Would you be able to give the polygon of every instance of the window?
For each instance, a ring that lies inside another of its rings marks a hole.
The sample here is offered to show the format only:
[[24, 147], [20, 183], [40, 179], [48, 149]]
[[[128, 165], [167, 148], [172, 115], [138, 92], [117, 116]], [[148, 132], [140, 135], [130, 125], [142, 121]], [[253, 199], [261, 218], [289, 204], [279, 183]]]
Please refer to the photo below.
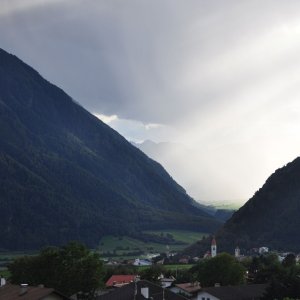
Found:
[[205, 300], [205, 297], [202, 297], [202, 300]]

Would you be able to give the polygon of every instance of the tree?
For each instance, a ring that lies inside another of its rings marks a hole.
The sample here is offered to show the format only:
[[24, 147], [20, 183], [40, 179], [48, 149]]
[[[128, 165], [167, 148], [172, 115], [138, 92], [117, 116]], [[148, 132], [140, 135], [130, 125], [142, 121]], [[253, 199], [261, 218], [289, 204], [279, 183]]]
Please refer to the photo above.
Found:
[[282, 263], [279, 262], [277, 254], [271, 253], [266, 255], [262, 255], [259, 257], [254, 257], [249, 267], [249, 271], [252, 275], [255, 283], [268, 283], [267, 289], [263, 299], [268, 300], [279, 299], [279, 300], [292, 298], [294, 299], [298, 299], [300, 292], [300, 268], [296, 265], [295, 260], [295, 256], [292, 254], [288, 255]]
[[208, 260], [204, 260], [191, 269], [191, 271], [196, 277], [198, 281], [200, 281], [203, 286], [212, 286], [216, 283], [219, 283], [224, 286], [229, 285], [235, 285], [240, 284], [244, 282], [245, 268], [232, 256], [226, 253], [222, 253], [215, 257]]
[[287, 255], [282, 262], [282, 264], [285, 268], [287, 267], [291, 267], [295, 265], [296, 265], [296, 258], [294, 254], [291, 253]]
[[76, 242], [72, 242], [61, 248], [50, 247], [43, 250], [36, 256], [26, 256], [18, 258], [7, 267], [11, 273], [11, 281], [16, 284], [25, 283], [36, 285], [43, 284], [47, 287], [52, 287], [68, 296], [78, 292], [85, 294], [87, 299], [92, 296], [96, 288], [100, 286], [103, 273], [102, 263], [99, 255], [89, 250], [83, 245]]
[[158, 279], [161, 274], [163, 274], [167, 276], [167, 272], [165, 268], [161, 265], [153, 265], [148, 268], [147, 268], [141, 272], [141, 278], [147, 280], [151, 281], [152, 282], [158, 282], [159, 279]]
[[300, 294], [300, 272], [299, 268], [293, 266], [289, 268], [282, 268], [280, 272], [274, 275], [268, 287], [265, 295], [263, 299], [268, 300], [279, 299], [283, 299], [287, 297], [298, 299]]

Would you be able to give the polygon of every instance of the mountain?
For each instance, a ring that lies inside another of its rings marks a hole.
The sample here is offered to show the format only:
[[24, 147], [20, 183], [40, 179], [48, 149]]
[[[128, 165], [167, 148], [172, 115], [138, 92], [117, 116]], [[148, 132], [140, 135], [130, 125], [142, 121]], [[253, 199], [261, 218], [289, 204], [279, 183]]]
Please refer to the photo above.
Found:
[[[267, 180], [263, 187], [257, 191], [251, 199], [232, 216], [216, 234], [216, 238], [219, 251], [226, 251], [233, 252], [237, 245], [244, 251], [262, 246], [266, 246], [276, 250], [293, 251], [300, 252], [300, 234], [299, 236], [300, 225], [300, 156], [292, 162], [274, 172]], [[192, 255], [198, 255], [209, 249], [210, 238], [206, 240], [193, 245], [185, 251]]]
[[119, 235], [138, 235], [145, 229], [182, 228], [204, 231], [213, 231], [221, 224], [200, 209], [195, 208], [194, 200], [186, 194], [185, 190], [174, 181], [161, 165], [149, 158], [120, 135], [72, 100], [64, 91], [45, 80], [34, 70], [16, 57], [0, 49], [0, 230], [1, 234], [0, 249], [17, 250], [36, 249], [46, 245], [59, 245], [70, 240], [79, 240], [92, 247], [97, 246], [99, 239], [104, 235], [110, 234]]

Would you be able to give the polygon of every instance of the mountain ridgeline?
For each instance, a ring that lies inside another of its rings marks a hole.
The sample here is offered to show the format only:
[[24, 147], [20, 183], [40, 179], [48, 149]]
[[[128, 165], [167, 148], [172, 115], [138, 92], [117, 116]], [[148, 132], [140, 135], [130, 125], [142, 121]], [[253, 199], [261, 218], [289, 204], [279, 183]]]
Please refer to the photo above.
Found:
[[[297, 253], [300, 251], [300, 234], [299, 236], [300, 225], [300, 156], [292, 162], [277, 170], [268, 178], [266, 182], [245, 205], [236, 212], [233, 215], [216, 234], [217, 243], [219, 251], [227, 251], [233, 253], [235, 247], [238, 246], [245, 252], [252, 248], [257, 248], [262, 246], [266, 246], [274, 250], [293, 251]], [[198, 255], [210, 249], [210, 238], [189, 247], [185, 252], [193, 255]]]
[[0, 249], [15, 250], [36, 249], [46, 245], [59, 245], [70, 240], [79, 240], [93, 247], [97, 245], [101, 237], [108, 234], [137, 236], [142, 230], [170, 228], [191, 229], [207, 232], [215, 230], [221, 224], [203, 211], [195, 206], [195, 202], [186, 193], [168, 174], [161, 165], [149, 158], [115, 131], [77, 104], [64, 92], [44, 79], [34, 70], [16, 57], [0, 49], [0, 230], [1, 234]]

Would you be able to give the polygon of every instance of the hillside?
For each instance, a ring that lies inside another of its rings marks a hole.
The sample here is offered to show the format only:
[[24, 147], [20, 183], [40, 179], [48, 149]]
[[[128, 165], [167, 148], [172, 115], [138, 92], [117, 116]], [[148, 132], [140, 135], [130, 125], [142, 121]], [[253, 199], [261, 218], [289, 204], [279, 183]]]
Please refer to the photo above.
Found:
[[34, 70], [16, 57], [0, 49], [0, 221], [0, 249], [34, 249], [47, 245], [57, 245], [70, 240], [79, 240], [90, 246], [96, 246], [102, 236], [107, 234], [136, 236], [143, 230], [169, 228], [192, 229], [204, 232], [210, 232], [216, 229], [220, 223], [200, 209], [195, 208], [194, 201], [186, 194], [185, 190], [174, 181], [162, 167], [128, 142], [120, 135], [76, 103], [64, 92], [44, 79]]
[[[243, 250], [249, 249], [255, 247], [267, 246], [272, 249], [300, 252], [300, 238], [299, 234], [300, 224], [300, 158], [294, 159], [294, 161], [279, 169], [269, 177], [263, 187], [257, 191], [253, 197], [231, 217], [217, 233], [216, 237], [219, 251], [228, 251], [233, 253], [236, 244]], [[209, 249], [210, 238], [208, 240], [194, 244], [186, 250], [186, 252], [195, 255], [203, 252]]]

